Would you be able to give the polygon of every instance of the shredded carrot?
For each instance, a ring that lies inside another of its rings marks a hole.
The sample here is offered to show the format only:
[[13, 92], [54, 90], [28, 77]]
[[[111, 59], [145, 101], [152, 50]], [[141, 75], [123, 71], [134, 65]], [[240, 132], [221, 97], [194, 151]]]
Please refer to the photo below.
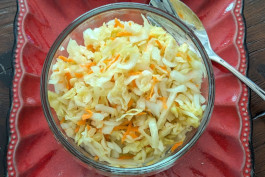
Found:
[[96, 62], [92, 62], [90, 63], [85, 65], [86, 68], [90, 69], [91, 67], [96, 65]]
[[113, 75], [111, 81], [111, 82], [115, 82], [115, 79]]
[[180, 12], [177, 13], [180, 18], [183, 19], [184, 17], [182, 13]]
[[55, 70], [52, 71], [54, 72], [59, 72], [59, 69], [55, 69]]
[[157, 44], [159, 49], [163, 49], [163, 45], [161, 44], [159, 40], [155, 40], [155, 41]]
[[90, 130], [91, 127], [88, 125], [86, 126], [87, 130]]
[[171, 151], [171, 152], [175, 151], [177, 148], [183, 144], [183, 141], [181, 141], [176, 143], [172, 146]]
[[69, 59], [69, 58], [63, 56], [59, 56], [58, 58], [66, 62], [74, 62], [74, 60], [73, 59]]
[[79, 131], [80, 127], [81, 126], [77, 126], [75, 130], [75, 134], [76, 133]]
[[123, 121], [120, 125], [127, 125], [131, 122], [128, 120], [127, 121]]
[[93, 73], [92, 69], [91, 71], [87, 72], [87, 74], [92, 74]]
[[116, 39], [115, 37], [110, 37], [110, 38], [112, 41]]
[[145, 112], [147, 112], [149, 116], [153, 116], [151, 112], [147, 111]]
[[131, 32], [124, 31], [117, 33], [116, 37], [117, 36], [118, 37], [123, 37], [124, 36], [125, 37], [132, 36], [132, 33]]
[[86, 121], [85, 120], [81, 120], [77, 122], [77, 125], [85, 125], [86, 123]]
[[106, 64], [114, 59], [112, 58], [108, 59], [107, 59], [103, 61], [105, 64]]
[[83, 114], [82, 116], [82, 120], [85, 120], [91, 118], [93, 116], [93, 112], [87, 109], [86, 108], [86, 112], [88, 112], [88, 114]]
[[133, 139], [140, 137], [138, 136], [133, 132], [130, 132], [129, 136], [130, 135]]
[[65, 118], [64, 116], [60, 122], [60, 124], [64, 123], [65, 119]]
[[185, 58], [185, 54], [182, 52], [177, 52], [176, 56], [179, 57]]
[[191, 59], [189, 55], [187, 55], [187, 60], [190, 61], [191, 61]]
[[63, 83], [63, 81], [61, 80], [59, 81], [57, 82], [59, 83]]
[[105, 69], [106, 68], [101, 68], [100, 70], [101, 74]]
[[131, 159], [135, 156], [131, 155], [120, 155], [119, 159], [118, 157], [119, 160]]
[[119, 53], [114, 60], [112, 60], [106, 68], [106, 70], [114, 63], [119, 59], [120, 55]]
[[142, 113], [138, 113], [137, 116], [139, 116], [147, 114], [146, 112], [140, 112]]
[[152, 96], [154, 91], [154, 85], [152, 85], [150, 93], [148, 99], [151, 99]]
[[96, 161], [100, 158], [98, 156], [94, 156], [94, 160]]
[[142, 73], [143, 72], [138, 72], [140, 71], [136, 72], [129, 72], [129, 75], [138, 75]]
[[130, 108], [134, 102], [133, 99], [131, 99], [128, 104], [128, 108]]
[[70, 73], [68, 71], [67, 73], [65, 73], [66, 83], [66, 87], [69, 91], [72, 87], [70, 83], [70, 80], [72, 77]]
[[129, 26], [133, 25], [131, 24], [133, 23], [129, 22]]
[[115, 127], [114, 126], [113, 131], [123, 130], [129, 128], [127, 126], [123, 125], [124, 126], [120, 125]]
[[175, 102], [175, 104], [178, 108], [179, 107], [179, 103], [177, 102]]
[[115, 19], [115, 23], [114, 27], [119, 27], [124, 28], [124, 26], [116, 17]]
[[166, 66], [160, 66], [160, 68], [167, 72], [169, 75], [169, 71], [168, 71]]
[[154, 64], [150, 64], [150, 67], [153, 71], [155, 69], [155, 65]]
[[139, 132], [139, 127], [137, 126], [138, 127], [133, 127], [132, 126], [131, 131], [136, 132], [140, 133]]
[[104, 134], [105, 139], [108, 141], [110, 140], [110, 135], [108, 134]]
[[86, 46], [86, 48], [94, 53], [95, 51], [95, 50], [92, 44], [90, 44]]
[[133, 80], [132, 83], [132, 87], [137, 87], [135, 80]]
[[77, 77], [75, 78], [82, 78], [83, 76], [83, 74], [81, 73], [75, 73], [73, 74]]
[[124, 134], [122, 138], [122, 143], [125, 141], [126, 137], [129, 133], [131, 131], [132, 123], [130, 120], [129, 126], [128, 124], [127, 130]]
[[151, 38], [155, 38], [155, 35], [149, 35], [148, 40], [153, 39]]
[[164, 97], [157, 98], [163, 102], [163, 108], [166, 109], [167, 109], [167, 105], [166, 102], [167, 101], [165, 97]]
[[151, 99], [152, 96], [154, 92], [154, 87], [155, 85], [158, 81], [156, 77], [153, 77], [153, 82], [149, 96], [148, 95], [147, 99]]

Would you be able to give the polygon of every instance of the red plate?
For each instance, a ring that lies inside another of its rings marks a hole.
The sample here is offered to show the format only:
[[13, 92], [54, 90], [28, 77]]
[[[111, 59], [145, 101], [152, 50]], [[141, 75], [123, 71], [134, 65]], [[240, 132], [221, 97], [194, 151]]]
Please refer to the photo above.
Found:
[[[111, 1], [104, 0], [18, 0], [19, 12], [17, 19], [17, 45], [15, 59], [15, 74], [13, 84], [13, 102], [10, 117], [10, 140], [7, 157], [9, 176], [18, 176], [22, 177], [31, 176], [45, 177], [62, 176], [69, 177], [96, 176], [93, 172], [87, 171], [74, 160], [70, 153], [63, 149], [62, 145], [58, 144], [49, 128], [42, 111], [40, 96], [40, 76], [43, 63], [50, 46], [58, 35], [70, 22], [83, 13]], [[247, 87], [229, 72], [220, 66], [214, 65], [216, 84], [216, 98], [214, 110], [210, 123], [205, 132], [192, 149], [180, 159], [176, 165], [168, 170], [156, 175], [156, 177], [175, 176], [189, 177], [196, 176], [228, 176], [232, 177], [243, 176], [250, 176], [252, 172], [251, 156], [249, 142], [251, 134], [250, 120], [247, 108], [248, 102], [248, 96]], [[243, 0], [185, 0], [184, 2], [194, 10], [203, 22], [208, 32], [213, 49], [222, 57], [244, 74], [246, 73], [246, 52], [243, 45], [245, 32], [243, 20], [241, 13]]]

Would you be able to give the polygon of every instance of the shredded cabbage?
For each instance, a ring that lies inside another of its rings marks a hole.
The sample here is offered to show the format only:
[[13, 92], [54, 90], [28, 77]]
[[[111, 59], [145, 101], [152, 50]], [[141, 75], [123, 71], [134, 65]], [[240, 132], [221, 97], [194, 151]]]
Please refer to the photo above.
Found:
[[49, 91], [48, 96], [51, 107], [55, 110], [60, 121], [61, 126], [65, 131], [66, 135], [74, 139], [77, 144], [81, 146], [99, 161], [107, 161], [111, 166], [124, 167], [135, 167], [153, 163], [162, 158], [169, 147], [173, 151], [180, 146], [185, 139], [187, 132], [198, 127], [205, 107], [205, 99], [201, 94], [200, 90], [205, 71], [200, 58], [191, 50], [189, 45], [185, 43], [179, 45], [170, 34], [166, 32], [163, 28], [150, 25], [143, 16], [144, 25], [140, 25], [130, 21], [121, 21], [117, 19], [112, 20], [98, 28], [92, 29], [87, 29], [83, 32], [84, 44], [80, 46], [74, 39], [70, 39], [67, 48], [68, 56], [57, 56], [57, 61], [53, 66], [49, 84], [54, 85], [54, 91]]

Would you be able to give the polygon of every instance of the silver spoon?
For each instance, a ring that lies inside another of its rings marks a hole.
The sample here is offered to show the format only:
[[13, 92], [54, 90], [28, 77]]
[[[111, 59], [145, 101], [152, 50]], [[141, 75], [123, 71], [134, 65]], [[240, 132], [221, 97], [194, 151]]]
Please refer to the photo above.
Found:
[[[151, 5], [165, 11], [179, 19], [187, 25], [196, 35], [199, 39], [203, 45], [210, 59], [220, 64], [230, 71], [238, 78], [243, 82], [256, 93], [264, 100], [265, 100], [265, 91], [263, 90], [252, 81], [250, 79], [243, 75], [234, 68], [224, 60], [215, 53], [211, 47], [207, 33], [202, 23], [195, 13], [187, 6], [185, 4], [178, 0], [151, 0], [149, 5]], [[180, 18], [181, 17], [177, 14], [181, 14], [185, 16], [185, 18]]]

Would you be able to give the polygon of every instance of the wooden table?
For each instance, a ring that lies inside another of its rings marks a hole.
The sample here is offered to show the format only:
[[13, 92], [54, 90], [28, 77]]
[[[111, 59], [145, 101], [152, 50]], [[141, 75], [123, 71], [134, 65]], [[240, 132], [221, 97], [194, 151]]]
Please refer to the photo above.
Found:
[[[14, 41], [13, 30], [13, 23], [16, 11], [16, 0], [1, 0], [0, 3], [0, 176], [6, 172], [5, 155], [7, 148], [7, 143], [8, 135], [6, 126], [8, 121], [8, 117], [10, 102], [10, 88], [12, 85], [12, 71], [13, 73], [12, 64], [13, 57], [12, 54], [12, 50]], [[243, 10], [246, 22], [247, 31], [246, 40], [249, 56], [249, 65], [248, 76], [256, 83], [265, 90], [265, 17], [265, 0], [245, 0], [244, 10]], [[255, 163], [255, 173], [257, 177], [265, 177], [265, 102], [261, 98], [251, 91], [250, 96], [249, 110], [253, 121], [253, 135], [252, 139], [254, 151]]]

